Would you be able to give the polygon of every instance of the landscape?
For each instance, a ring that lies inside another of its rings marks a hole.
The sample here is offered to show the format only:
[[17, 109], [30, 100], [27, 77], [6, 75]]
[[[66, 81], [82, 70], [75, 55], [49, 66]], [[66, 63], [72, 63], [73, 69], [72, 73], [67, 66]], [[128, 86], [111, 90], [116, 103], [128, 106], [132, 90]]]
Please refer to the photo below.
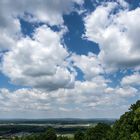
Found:
[[140, 0], [0, 0], [0, 140], [140, 140]]
[[127, 139], [134, 140], [138, 140], [140, 139], [139, 134], [140, 136], [140, 100], [139, 100], [129, 108], [129, 111], [122, 115], [119, 120], [109, 119], [62, 119], [32, 120], [26, 120], [22, 119], [18, 120], [17, 119], [13, 120], [1, 120], [0, 127], [0, 131], [1, 139], [10, 140], [129, 140]]
[[49, 127], [51, 127], [55, 129], [57, 135], [60, 135], [73, 137], [75, 132], [79, 130], [85, 131], [86, 129], [90, 127], [94, 127], [97, 123], [105, 123], [109, 125], [112, 125], [114, 122], [114, 120], [102, 119], [72, 119], [68, 118], [66, 119], [50, 119], [42, 120], [44, 119], [36, 120], [31, 120], [27, 119], [27, 120], [22, 119], [16, 120], [18, 119], [10, 120], [1, 120], [0, 123], [0, 135], [6, 138], [11, 137], [22, 136], [26, 135], [37, 134], [45, 132]]

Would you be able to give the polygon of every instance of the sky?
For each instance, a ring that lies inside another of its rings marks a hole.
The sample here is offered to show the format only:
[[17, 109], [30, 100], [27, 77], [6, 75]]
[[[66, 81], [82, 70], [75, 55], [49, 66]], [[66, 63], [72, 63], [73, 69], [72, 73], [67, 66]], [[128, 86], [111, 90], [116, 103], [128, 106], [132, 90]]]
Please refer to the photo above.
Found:
[[140, 0], [52, 0], [1, 0], [0, 3], [0, 113], [0, 118], [117, 118], [128, 110], [129, 106], [137, 101], [140, 97], [140, 41], [139, 37], [140, 33]]

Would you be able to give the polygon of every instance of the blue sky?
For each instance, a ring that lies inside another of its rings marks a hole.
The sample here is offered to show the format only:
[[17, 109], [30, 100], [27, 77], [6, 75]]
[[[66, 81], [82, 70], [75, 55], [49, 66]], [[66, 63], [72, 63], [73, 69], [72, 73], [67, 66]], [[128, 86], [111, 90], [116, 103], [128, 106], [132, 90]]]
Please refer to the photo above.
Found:
[[0, 102], [1, 118], [64, 118], [68, 117], [75, 118], [117, 118], [126, 111], [127, 111], [130, 105], [139, 99], [140, 87], [140, 43], [139, 39], [140, 25], [140, 4], [139, 0], [119, 0], [115, 1], [111, 0], [57, 0], [41, 0], [40, 2], [31, 0], [17, 1], [13, 3], [9, 0], [6, 2], [3, 0], [0, 3], [1, 10], [0, 17], [0, 30], [1, 32], [0, 39]]

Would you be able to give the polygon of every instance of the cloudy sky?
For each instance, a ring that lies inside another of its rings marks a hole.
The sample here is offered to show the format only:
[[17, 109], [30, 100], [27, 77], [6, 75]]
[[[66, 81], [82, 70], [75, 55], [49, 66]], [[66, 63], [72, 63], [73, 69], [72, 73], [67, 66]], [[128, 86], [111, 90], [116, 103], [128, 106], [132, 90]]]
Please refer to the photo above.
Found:
[[117, 118], [126, 111], [130, 105], [140, 98], [140, 12], [140, 0], [76, 0], [0, 0], [0, 113], [0, 118], [68, 118]]

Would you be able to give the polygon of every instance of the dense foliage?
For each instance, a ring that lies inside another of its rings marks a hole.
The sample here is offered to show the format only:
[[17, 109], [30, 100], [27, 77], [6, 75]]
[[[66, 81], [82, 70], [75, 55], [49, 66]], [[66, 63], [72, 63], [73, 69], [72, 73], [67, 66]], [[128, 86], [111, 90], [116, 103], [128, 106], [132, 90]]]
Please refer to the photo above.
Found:
[[128, 112], [127, 112], [123, 115], [122, 115], [118, 121], [117, 120], [113, 126], [112, 139], [113, 140], [140, 140], [140, 100], [136, 102], [137, 103], [130, 106], [132, 107], [130, 107]]
[[73, 138], [69, 138], [65, 136], [57, 136], [54, 129], [52, 128], [48, 128], [46, 132], [41, 134], [35, 135], [31, 135], [24, 137], [17, 137], [12, 139], [17, 140], [140, 140], [140, 100], [136, 102], [136, 104], [131, 105], [131, 106], [128, 112], [121, 116], [119, 120], [118, 119], [112, 127], [110, 125], [103, 123], [99, 123], [94, 127], [89, 128], [85, 131], [80, 131], [80, 130], [75, 133]]
[[99, 123], [99, 124], [92, 128], [87, 129], [86, 133], [85, 134], [85, 139], [83, 140], [106, 140], [108, 137], [109, 132], [111, 131], [111, 127], [109, 125], [101, 123]]

